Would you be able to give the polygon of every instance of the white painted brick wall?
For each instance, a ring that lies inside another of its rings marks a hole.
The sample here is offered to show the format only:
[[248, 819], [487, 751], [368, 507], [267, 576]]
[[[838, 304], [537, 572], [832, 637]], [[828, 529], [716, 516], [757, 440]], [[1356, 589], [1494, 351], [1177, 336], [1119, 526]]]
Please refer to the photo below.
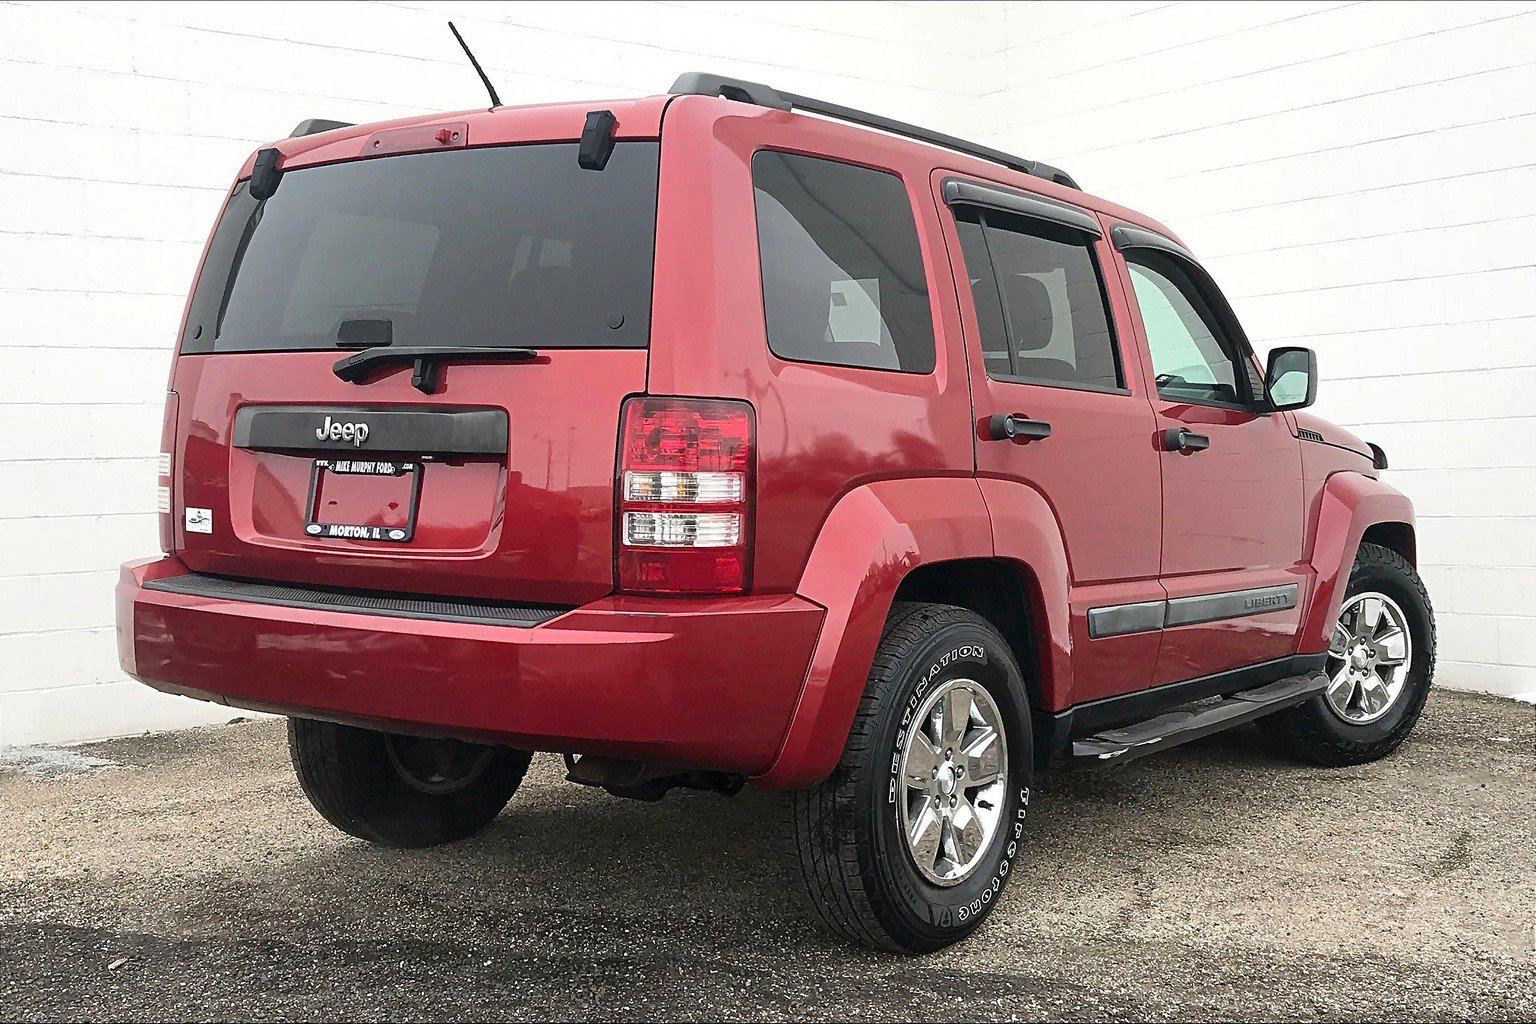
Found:
[[1130, 3], [1009, 3], [1006, 12], [1006, 89], [993, 107], [998, 144], [1065, 166], [1090, 190], [1161, 219], [1186, 240], [1218, 279], [1258, 347], [1300, 343], [1317, 349], [1324, 380], [1316, 411], [1384, 446], [1392, 462], [1386, 478], [1413, 497], [1420, 517], [1419, 551], [1441, 626], [1441, 684], [1536, 697], [1536, 234], [1536, 3]]
[[110, 592], [118, 562], [156, 550], [153, 466], [170, 345], [197, 256], [230, 176], [251, 150], [309, 116], [361, 121], [476, 105], [482, 94], [443, 24], [454, 17], [510, 103], [659, 92], [682, 70], [720, 70], [993, 141], [1065, 165], [1097, 191], [1165, 218], [1208, 258], [1255, 336], [1270, 344], [1301, 338], [1319, 349], [1328, 378], [1322, 410], [1385, 444], [1424, 513], [1423, 546], [1446, 631], [1444, 682], [1502, 691], [1536, 690], [1532, 585], [1536, 583], [1531, 332], [1536, 303], [1527, 239], [1536, 211], [1536, 112], [1531, 5], [1435, 6], [914, 3], [0, 3], [0, 454], [0, 743], [80, 739], [226, 718], [230, 711], [162, 695], [122, 679], [115, 666]]
[[230, 710], [160, 694], [124, 680], [116, 668], [111, 591], [119, 562], [157, 551], [153, 466], [172, 339], [201, 247], [231, 177], [251, 150], [309, 116], [364, 121], [479, 105], [484, 92], [444, 25], [456, 20], [509, 103], [660, 93], [683, 70], [719, 71], [897, 113], [965, 135], [984, 129], [977, 97], [1002, 89], [1002, 4], [943, 5], [888, 3], [536, 3], [472, 3], [0, 3], [0, 317], [0, 731], [0, 744], [85, 738], [227, 718]]

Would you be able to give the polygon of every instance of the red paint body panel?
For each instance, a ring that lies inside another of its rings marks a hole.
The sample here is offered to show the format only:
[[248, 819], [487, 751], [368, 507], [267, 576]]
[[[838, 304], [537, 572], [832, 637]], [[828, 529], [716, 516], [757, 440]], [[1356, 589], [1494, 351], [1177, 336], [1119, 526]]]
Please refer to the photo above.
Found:
[[[179, 396], [181, 448], [175, 453], [181, 504], [214, 510], [212, 535], [189, 534], [176, 524], [176, 551], [193, 571], [340, 587], [503, 599], [573, 606], [607, 595], [613, 588], [613, 478], [619, 407], [625, 395], [645, 389], [645, 350], [550, 349], [533, 362], [513, 364], [457, 364], [442, 366], [440, 390], [429, 398], [410, 387], [410, 366], [393, 369], [363, 388], [338, 380], [330, 370], [339, 353], [299, 352], [182, 356], [176, 362], [172, 386]], [[396, 408], [485, 408], [506, 410], [509, 420], [508, 455], [445, 461], [424, 466], [418, 539], [412, 544], [307, 538], [302, 531], [313, 453], [277, 454], [229, 447], [235, 416], [242, 406], [277, 405], [314, 407], [317, 421], [335, 407]]]
[[532, 629], [411, 620], [189, 597], [142, 589], [145, 581], [186, 571], [174, 558], [125, 565], [117, 590], [119, 655], [126, 671], [158, 688], [250, 708], [432, 735], [449, 735], [536, 749], [571, 750], [744, 773], [763, 770], [778, 748], [825, 613], [796, 597], [674, 600], [627, 598], [601, 600]]
[[1371, 526], [1383, 523], [1402, 524], [1412, 529], [1415, 521], [1412, 505], [1408, 498], [1387, 484], [1357, 471], [1342, 470], [1329, 474], [1312, 503], [1314, 527], [1309, 546], [1309, 562], [1316, 576], [1315, 588], [1303, 612], [1298, 640], [1300, 653], [1317, 653], [1327, 649], [1332, 624], [1337, 617], [1350, 571], [1363, 534]]
[[1214, 573], [1269, 572], [1279, 579], [1301, 560], [1303, 522], [1300, 446], [1282, 415], [1259, 415], [1241, 410], [1172, 403], [1158, 399], [1153, 404], [1158, 416], [1158, 429], [1184, 427], [1210, 438], [1210, 448], [1200, 452], [1169, 452], [1163, 457], [1162, 575], [1168, 578]]
[[[1088, 392], [988, 380], [958, 238], [935, 183], [958, 174], [1088, 209], [1105, 229], [1124, 222], [1175, 237], [1158, 222], [1078, 191], [958, 154], [828, 120], [717, 99], [686, 96], [446, 113], [278, 141], [283, 170], [363, 159], [373, 138], [397, 151], [577, 140], [589, 110], [613, 110], [619, 139], [661, 139], [649, 349], [551, 349], [522, 364], [446, 364], [437, 394], [421, 395], [402, 366], [361, 388], [333, 377], [334, 351], [189, 355], [175, 360], [169, 431], [176, 505], [215, 509], [213, 534], [186, 534], [178, 514], [168, 534], [178, 556], [126, 565], [117, 590], [119, 660], [153, 687], [238, 705], [414, 732], [740, 772], [764, 787], [812, 786], [832, 771], [845, 742], [892, 599], [912, 569], [962, 559], [997, 558], [1024, 580], [1036, 644], [1039, 710], [1061, 712], [1083, 702], [1324, 646], [1359, 539], [1374, 522], [1413, 523], [1408, 500], [1375, 479], [1361, 441], [1314, 418], [1173, 405], [1156, 398], [1144, 333], [1121, 255], [1105, 240], [1096, 246], [1129, 393]], [[938, 359], [931, 375], [787, 362], [767, 348], [750, 160], [763, 148], [842, 160], [896, 174], [906, 186], [923, 255]], [[616, 444], [623, 398], [645, 393], [747, 401], [756, 417], [752, 593], [720, 598], [614, 597]], [[407, 545], [303, 537], [310, 458], [230, 447], [235, 412], [257, 405], [502, 409], [508, 417], [508, 452], [427, 465], [417, 537]], [[178, 596], [144, 589], [146, 580], [192, 571], [323, 586], [571, 606], [571, 610], [533, 629], [410, 620]], [[1298, 609], [1096, 640], [1087, 633], [1090, 608], [1297, 582]], [[977, 424], [1002, 411], [1051, 421], [1052, 437], [1028, 444], [982, 440]], [[1161, 450], [1161, 429], [1182, 424], [1211, 435], [1211, 449], [1191, 457]], [[1329, 445], [1297, 439], [1296, 423], [1323, 433]]]
[[[1302, 409], [1291, 414], [1296, 427], [1309, 429], [1324, 436], [1327, 445], [1344, 450], [1339, 455], [1343, 460], [1340, 465], [1357, 468], [1371, 476], [1375, 476], [1377, 472], [1372, 462], [1372, 454], [1367, 443], [1352, 433]], [[1304, 455], [1314, 458], [1320, 454], [1308, 448], [1303, 449]], [[1313, 477], [1313, 470], [1309, 467], [1307, 475], [1310, 481]], [[1358, 455], [1359, 459], [1350, 459], [1351, 454]]]
[[[832, 122], [699, 97], [680, 97], [667, 109], [665, 145], [691, 154], [688, 159], [662, 160], [649, 388], [653, 393], [738, 398], [752, 403], [758, 415], [757, 520], [768, 526], [757, 532], [753, 578], [758, 592], [794, 591], [825, 519], [844, 494], [878, 479], [973, 472], [971, 404], [963, 349], [944, 340], [958, 335], [958, 316], [947, 266], [932, 257], [945, 251], [936, 210], [925, 198], [933, 155], [898, 140], [851, 130]], [[932, 376], [785, 361], [767, 349], [751, 170], [751, 154], [763, 148], [818, 154], [891, 172], [902, 178], [912, 198], [938, 340], [937, 366]]]
[[1053, 512], [1038, 491], [1026, 485], [1002, 479], [983, 478], [978, 481], [991, 520], [993, 550], [997, 556], [1024, 568], [1030, 584], [1031, 612], [1039, 654], [1037, 658], [1041, 696], [1046, 710], [1061, 710], [1071, 705], [1075, 691], [1075, 669], [1074, 648], [1078, 625], [1075, 615], [1087, 613], [1073, 608], [1070, 602], [1072, 588], [1065, 544]]
[[[549, 141], [579, 140], [587, 112], [597, 109], [611, 110], [616, 117], [615, 139], [654, 139], [660, 136], [661, 118], [671, 97], [652, 97], [636, 100], [600, 101], [474, 110], [418, 116], [343, 128], [302, 137], [285, 139], [269, 144], [283, 155], [279, 165], [282, 170], [367, 157], [373, 136], [387, 134], [423, 139], [420, 149], [439, 148], [432, 135], [440, 127], [467, 131], [469, 146], [490, 146]], [[236, 177], [249, 177], [256, 156], [253, 151]]]
[[790, 731], [775, 762], [756, 782], [767, 789], [811, 785], [831, 772], [845, 743], [893, 597], [905, 576], [920, 565], [991, 554], [991, 529], [986, 506], [976, 479], [958, 478], [881, 481], [855, 490], [841, 499], [823, 524], [798, 592], [828, 611]]
[[[1139, 355], [1123, 302], [1110, 302], [1110, 320], [1119, 346], [1127, 393], [1104, 393], [994, 379], [985, 372], [981, 337], [967, 271], [952, 216], [943, 216], [946, 247], [953, 258], [952, 290], [960, 295], [967, 362], [972, 369], [976, 425], [996, 414], [1017, 414], [1051, 423], [1052, 435], [1042, 440], [995, 441], [973, 429], [977, 473], [1033, 490], [1065, 551], [1072, 593], [1071, 630], [1074, 638], [1070, 682], [1061, 692], [1080, 702], [1146, 687], [1159, 646], [1155, 634], [1105, 638], [1088, 643], [1086, 614], [1091, 606], [1162, 599], [1159, 572], [1161, 480], [1153, 417], [1139, 369]], [[1009, 532], [1036, 529], [1009, 519], [994, 524], [999, 553], [1010, 546]], [[1101, 239], [1094, 249], [1107, 281], [1114, 275], [1112, 246]], [[942, 207], [942, 183], [956, 175], [941, 169], [932, 176], [933, 200]], [[1016, 514], [1018, 501], [1007, 501]], [[1000, 183], [994, 176], [980, 183]]]
[[1279, 573], [1269, 568], [1225, 572], [1210, 576], [1185, 576], [1163, 580], [1169, 599], [1260, 588], [1292, 583], [1298, 586], [1297, 605], [1289, 609], [1203, 623], [1170, 627], [1164, 630], [1154, 680], [1155, 686], [1180, 681], [1296, 654], [1296, 636], [1302, 608], [1308, 597], [1312, 575], [1305, 566], [1292, 566]]
[[[1136, 338], [1144, 384], [1154, 413], [1154, 443], [1161, 452], [1161, 583], [1169, 599], [1298, 583], [1298, 607], [1274, 613], [1164, 629], [1151, 684], [1162, 685], [1294, 654], [1301, 604], [1305, 599], [1310, 575], [1302, 568], [1304, 516], [1300, 442], [1296, 438], [1287, 415], [1170, 401], [1157, 393], [1144, 323], [1125, 262], [1117, 258], [1115, 279], [1118, 301]], [[1211, 447], [1199, 452], [1161, 451], [1163, 431], [1184, 428], [1209, 437]], [[1100, 222], [1108, 229], [1116, 220], [1101, 213]]]
[[[1303, 599], [1309, 582], [1301, 567], [1303, 520], [1300, 445], [1282, 416], [1157, 401], [1159, 428], [1184, 427], [1210, 437], [1211, 448], [1198, 453], [1165, 453], [1163, 459], [1162, 583], [1171, 598], [1297, 583]], [[1153, 680], [1158, 685], [1278, 658], [1293, 653], [1301, 599], [1294, 608], [1274, 613], [1166, 629]]]
[[[1325, 420], [1305, 412], [1295, 413], [1296, 425], [1323, 435], [1325, 443], [1310, 441], [1301, 443], [1306, 564], [1314, 578], [1312, 590], [1302, 607], [1297, 639], [1300, 654], [1325, 651], [1361, 539], [1369, 527], [1385, 523], [1405, 526], [1411, 539], [1415, 521], [1411, 500], [1380, 479], [1363, 440]], [[1416, 554], [1410, 546], [1408, 553], [1411, 562]]]

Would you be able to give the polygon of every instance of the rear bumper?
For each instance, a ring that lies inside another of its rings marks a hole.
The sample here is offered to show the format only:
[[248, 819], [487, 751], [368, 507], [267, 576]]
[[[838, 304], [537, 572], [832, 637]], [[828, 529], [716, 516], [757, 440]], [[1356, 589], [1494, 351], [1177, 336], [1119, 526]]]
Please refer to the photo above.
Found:
[[794, 596], [717, 599], [609, 598], [565, 613], [534, 628], [398, 618], [212, 598], [145, 589], [145, 583], [188, 572], [176, 558], [161, 558], [124, 564], [116, 591], [118, 651], [123, 670], [157, 689], [246, 708], [394, 730], [494, 742], [529, 749], [590, 753], [747, 774], [762, 772], [775, 757], [794, 711], [825, 613], [821, 606]]

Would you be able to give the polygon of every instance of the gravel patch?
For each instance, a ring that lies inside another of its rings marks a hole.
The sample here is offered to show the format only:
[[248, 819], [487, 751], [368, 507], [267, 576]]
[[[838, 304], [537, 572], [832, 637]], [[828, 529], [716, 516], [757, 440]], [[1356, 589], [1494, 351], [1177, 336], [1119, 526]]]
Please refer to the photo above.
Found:
[[83, 754], [74, 750], [46, 745], [0, 747], [0, 773], [15, 771], [34, 779], [46, 781], [70, 778], [116, 767], [117, 763], [106, 758]]
[[564, 783], [558, 757], [540, 756], [510, 808], [479, 837], [432, 851], [375, 849], [332, 830], [303, 802], [288, 765], [281, 722], [269, 720], [104, 743], [73, 752], [135, 769], [46, 778], [0, 771], [0, 1019], [770, 1019], [1256, 1019], [1529, 1020], [1536, 1017], [1536, 708], [1512, 702], [1436, 690], [1416, 735], [1393, 758], [1336, 772], [1287, 762], [1267, 752], [1257, 726], [1236, 730], [1161, 755], [1101, 771], [1052, 773], [1038, 781], [1029, 846], [1000, 905], [973, 939], [944, 953], [908, 960], [843, 946], [816, 933], [791, 896], [783, 797], [749, 791], [734, 799], [680, 792], [650, 806]]

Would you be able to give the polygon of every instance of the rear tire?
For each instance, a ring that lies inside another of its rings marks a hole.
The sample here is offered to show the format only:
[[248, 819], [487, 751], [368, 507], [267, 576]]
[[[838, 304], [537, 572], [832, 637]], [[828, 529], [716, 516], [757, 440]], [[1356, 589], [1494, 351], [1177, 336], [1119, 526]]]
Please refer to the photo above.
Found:
[[[1340, 622], [1331, 644], [1327, 670], [1333, 682], [1329, 693], [1261, 720], [1259, 725], [1278, 750], [1305, 762], [1334, 767], [1366, 763], [1386, 757], [1403, 743], [1420, 717], [1432, 681], [1436, 649], [1436, 630], [1430, 598], [1414, 567], [1396, 551], [1368, 542], [1361, 545], [1341, 603]], [[1350, 688], [1350, 654], [1357, 648], [1354, 633], [1365, 631], [1352, 616], [1351, 603], [1374, 614], [1383, 624], [1373, 631], [1386, 635], [1391, 622], [1401, 617], [1408, 639], [1396, 650], [1408, 663], [1400, 680], [1393, 679], [1389, 665], [1378, 668], [1368, 654], [1369, 644], [1358, 645], [1363, 663], [1356, 678], [1368, 682], [1373, 691], [1378, 685], [1376, 672], [1388, 678], [1393, 692], [1377, 690], [1388, 703], [1382, 708], [1375, 707], [1357, 683]]]
[[497, 816], [520, 785], [532, 754], [504, 748], [391, 734], [315, 720], [289, 718], [288, 733], [290, 755], [303, 792], [318, 812], [335, 827], [360, 839], [389, 847], [425, 847], [462, 840], [479, 831]]
[[958, 942], [975, 930], [997, 902], [1022, 843], [1033, 757], [1028, 700], [1023, 677], [1007, 643], [990, 623], [966, 609], [938, 604], [897, 603], [891, 611], [842, 757], [832, 775], [818, 787], [793, 793], [793, 832], [805, 899], [825, 929], [851, 942], [895, 952], [924, 953]]

